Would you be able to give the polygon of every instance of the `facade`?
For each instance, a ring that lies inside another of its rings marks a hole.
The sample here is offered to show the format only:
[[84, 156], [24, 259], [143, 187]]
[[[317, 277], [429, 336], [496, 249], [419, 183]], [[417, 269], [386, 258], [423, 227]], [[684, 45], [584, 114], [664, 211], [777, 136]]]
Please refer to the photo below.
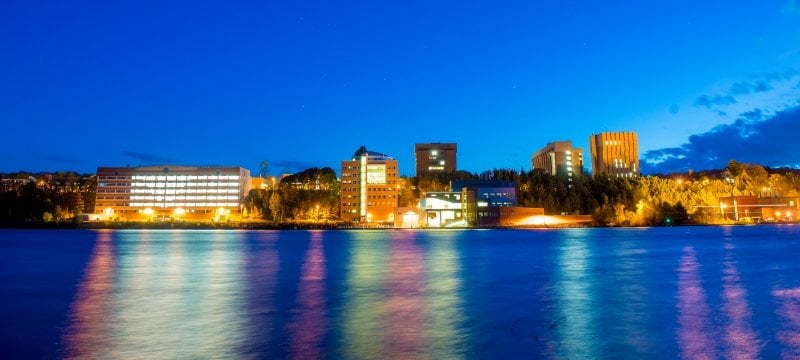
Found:
[[241, 215], [242, 202], [251, 187], [250, 171], [241, 167], [148, 166], [143, 167], [98, 167], [97, 172], [97, 186], [95, 206], [95, 212], [99, 218], [136, 221], [163, 220], [222, 221], [231, 219]]
[[454, 143], [419, 143], [415, 145], [415, 165], [417, 177], [432, 174], [452, 173], [456, 171], [456, 157], [457, 145]]
[[720, 215], [724, 218], [730, 220], [748, 222], [787, 222], [796, 221], [800, 216], [800, 199], [792, 197], [766, 197], [744, 196], [719, 197], [720, 203], [719, 207]]
[[424, 213], [424, 225], [428, 227], [464, 226], [462, 215], [462, 196], [461, 192], [427, 192], [424, 198], [420, 199], [420, 208]]
[[340, 205], [341, 211], [340, 218], [345, 221], [358, 222], [394, 222], [394, 210], [398, 204], [398, 162], [391, 157], [377, 152], [369, 151], [362, 145], [353, 155], [351, 160], [342, 161], [341, 166]]
[[602, 175], [602, 174], [619, 177], [634, 177], [638, 176], [640, 170], [638, 152], [638, 145], [637, 134], [634, 132], [606, 132], [608, 133], [592, 134], [590, 137], [590, 146], [592, 169], [593, 176]]
[[512, 181], [496, 181], [467, 180], [463, 181], [455, 181], [451, 182], [452, 191], [461, 193], [463, 223], [467, 226], [490, 227], [499, 226], [500, 222], [500, 207], [507, 207], [516, 206], [516, 184]]
[[557, 141], [546, 144], [546, 146], [534, 153], [531, 159], [532, 169], [541, 169], [547, 174], [567, 177], [571, 183], [574, 174], [581, 175], [583, 170], [583, 153], [581, 148], [574, 148], [571, 141]]

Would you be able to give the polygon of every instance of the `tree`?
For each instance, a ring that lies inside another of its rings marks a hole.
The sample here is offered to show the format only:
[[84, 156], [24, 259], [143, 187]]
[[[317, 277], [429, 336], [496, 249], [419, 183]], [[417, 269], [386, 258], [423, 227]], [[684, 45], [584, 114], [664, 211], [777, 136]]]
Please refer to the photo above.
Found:
[[273, 191], [269, 199], [269, 208], [272, 214], [273, 221], [282, 221], [282, 207], [281, 198], [277, 191]]

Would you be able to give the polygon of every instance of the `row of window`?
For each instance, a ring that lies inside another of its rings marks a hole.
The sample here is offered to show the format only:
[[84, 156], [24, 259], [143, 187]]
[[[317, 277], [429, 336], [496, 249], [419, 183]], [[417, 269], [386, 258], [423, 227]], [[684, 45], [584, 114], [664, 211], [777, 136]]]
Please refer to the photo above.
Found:
[[237, 196], [164, 196], [142, 195], [135, 195], [130, 197], [131, 200], [148, 200], [163, 201], [186, 200], [237, 200], [240, 198]]
[[213, 194], [217, 193], [222, 194], [228, 193], [229, 194], [238, 194], [240, 190], [236, 189], [168, 189], [160, 188], [158, 189], [131, 189], [130, 193], [139, 194]]
[[163, 181], [175, 181], [198, 180], [240, 180], [240, 175], [137, 175], [135, 176], [98, 176], [98, 180], [137, 180], [156, 181], [154, 180]]
[[151, 207], [162, 208], [185, 207], [238, 207], [240, 203], [236, 202], [132, 202], [127, 206], [134, 207]]

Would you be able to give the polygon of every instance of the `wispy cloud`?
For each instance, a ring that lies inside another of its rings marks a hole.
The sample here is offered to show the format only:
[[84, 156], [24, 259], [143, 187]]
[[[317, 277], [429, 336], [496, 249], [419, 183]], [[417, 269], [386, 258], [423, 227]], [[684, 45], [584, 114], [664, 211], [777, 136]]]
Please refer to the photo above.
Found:
[[800, 106], [767, 116], [760, 108], [741, 114], [735, 122], [718, 126], [707, 132], [690, 136], [689, 141], [681, 146], [659, 149], [645, 152], [642, 157], [644, 173], [664, 173], [680, 171], [722, 168], [732, 159], [750, 163], [757, 163], [768, 166], [799, 166], [800, 160], [796, 155], [800, 153]]
[[700, 106], [705, 107], [709, 109], [716, 106], [722, 106], [726, 105], [735, 104], [736, 100], [733, 96], [729, 95], [717, 95], [715, 96], [703, 95], [695, 99], [694, 104], [696, 106]]
[[156, 163], [164, 163], [175, 162], [175, 159], [158, 155], [141, 152], [127, 150], [123, 150], [122, 155], [133, 159], [143, 163], [153, 164]]
[[784, 71], [777, 71], [759, 74], [754, 76], [752, 80], [734, 82], [724, 93], [718, 94], [707, 94], [699, 96], [694, 100], [693, 105], [699, 107], [703, 107], [714, 110], [718, 112], [726, 106], [736, 104], [740, 101], [737, 97], [769, 92], [775, 89], [775, 85], [792, 79], [798, 75], [798, 71], [794, 69], [788, 69]]

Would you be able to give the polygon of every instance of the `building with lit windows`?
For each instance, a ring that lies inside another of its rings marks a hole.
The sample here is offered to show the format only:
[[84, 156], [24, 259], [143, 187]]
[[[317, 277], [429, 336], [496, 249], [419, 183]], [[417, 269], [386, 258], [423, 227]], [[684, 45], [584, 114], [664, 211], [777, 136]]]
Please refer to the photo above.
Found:
[[201, 221], [223, 221], [234, 220], [241, 215], [242, 201], [251, 188], [250, 170], [239, 167], [150, 166], [143, 167], [98, 167], [97, 172], [97, 186], [95, 206], [96, 218], [136, 221], [178, 221], [182, 220]]
[[427, 227], [465, 226], [462, 217], [462, 205], [461, 192], [427, 192], [424, 197], [420, 199], [420, 208], [424, 213], [424, 220], [423, 224]]
[[583, 170], [583, 153], [581, 148], [574, 148], [571, 141], [556, 141], [547, 144], [547, 145], [533, 154], [531, 159], [532, 169], [536, 170], [539, 169], [550, 175], [567, 177], [571, 183], [574, 175], [581, 175]]
[[602, 175], [604, 174], [619, 177], [634, 177], [639, 175], [640, 167], [639, 168], [638, 145], [637, 134], [634, 132], [605, 132], [607, 133], [593, 134], [590, 137], [590, 146], [592, 169], [593, 176]]
[[452, 173], [456, 171], [456, 157], [457, 145], [454, 143], [419, 143], [415, 145], [415, 165], [417, 177], [432, 174]]
[[342, 161], [340, 192], [340, 218], [345, 221], [379, 223], [394, 222], [394, 210], [398, 205], [398, 162], [388, 155], [368, 150], [362, 145], [353, 155], [350, 160]]

